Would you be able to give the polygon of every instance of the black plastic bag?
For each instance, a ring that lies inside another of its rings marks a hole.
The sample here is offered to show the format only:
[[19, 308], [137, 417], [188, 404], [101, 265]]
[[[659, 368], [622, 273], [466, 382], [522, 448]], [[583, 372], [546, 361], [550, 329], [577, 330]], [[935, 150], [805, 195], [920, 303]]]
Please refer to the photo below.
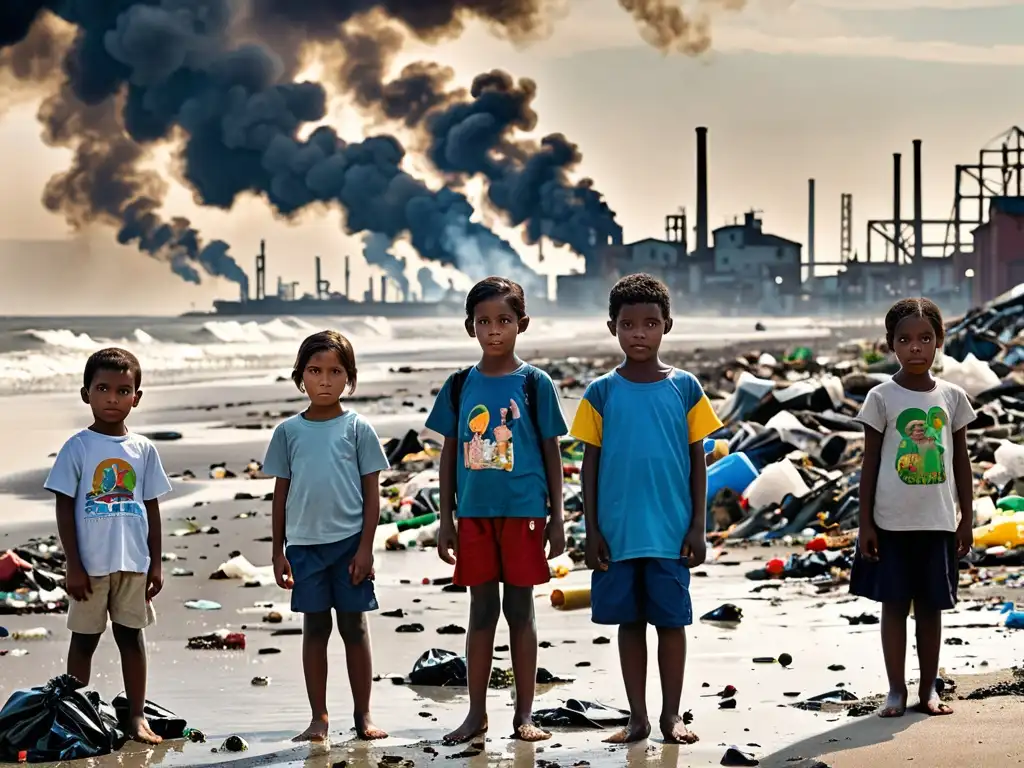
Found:
[[[165, 740], [174, 740], [183, 738], [187, 723], [182, 717], [146, 699], [143, 713], [152, 731], [158, 736]], [[116, 715], [117, 720], [123, 727], [129, 725], [129, 704], [124, 695], [120, 693], [111, 703]]]
[[574, 699], [568, 699], [564, 704], [555, 708], [534, 711], [534, 720], [540, 727], [569, 727], [598, 729], [626, 725], [629, 719], [629, 712], [600, 703]]
[[467, 685], [467, 668], [465, 659], [456, 653], [443, 649], [432, 648], [426, 651], [417, 659], [409, 676], [409, 685], [436, 686], [440, 687], [449, 686], [462, 687]]
[[108, 754], [120, 748], [126, 740], [125, 734], [106, 721], [83, 689], [84, 685], [68, 674], [51, 679], [45, 686], [14, 692], [0, 711], [0, 760], [13, 762], [17, 761], [21, 752], [25, 752], [29, 763], [83, 759]]

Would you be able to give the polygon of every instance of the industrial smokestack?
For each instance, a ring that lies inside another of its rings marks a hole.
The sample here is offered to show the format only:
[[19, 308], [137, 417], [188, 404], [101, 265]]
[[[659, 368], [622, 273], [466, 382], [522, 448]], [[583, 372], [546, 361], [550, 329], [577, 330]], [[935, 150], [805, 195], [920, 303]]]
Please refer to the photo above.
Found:
[[387, 300], [387, 289], [388, 283], [386, 275], [382, 275], [380, 279], [380, 299], [381, 303], [385, 303]]
[[368, 279], [368, 290], [366, 295], [368, 302], [372, 302], [374, 294], [374, 283], [373, 278], [371, 275]]
[[698, 255], [706, 254], [708, 247], [708, 190], [707, 167], [707, 135], [708, 129], [704, 127], [696, 127], [697, 145], [696, 172], [697, 193], [696, 208], [697, 217], [695, 250]]
[[265, 240], [261, 240], [260, 247], [260, 252], [256, 258], [256, 300], [263, 300], [265, 297]]
[[344, 264], [344, 294], [346, 299], [350, 299], [350, 257], [345, 255]]
[[315, 258], [315, 295], [318, 300], [322, 298], [322, 286], [321, 259], [318, 255]]
[[894, 175], [893, 184], [893, 217], [895, 250], [894, 259], [895, 263], [899, 263], [900, 259], [901, 229], [902, 231], [901, 208], [901, 153], [894, 153], [893, 158], [893, 171]]
[[813, 280], [815, 273], [815, 180], [812, 178], [808, 180], [808, 247], [808, 280]]
[[913, 200], [914, 262], [917, 267], [923, 267], [922, 257], [923, 253], [923, 226], [922, 203], [922, 162], [921, 151], [922, 143], [921, 139], [914, 139], [913, 144]]

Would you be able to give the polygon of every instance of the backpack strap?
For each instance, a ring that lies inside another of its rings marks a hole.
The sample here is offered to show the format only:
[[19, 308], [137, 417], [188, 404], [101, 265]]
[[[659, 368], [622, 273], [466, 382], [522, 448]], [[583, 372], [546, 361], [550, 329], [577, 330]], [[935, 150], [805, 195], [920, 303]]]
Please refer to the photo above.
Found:
[[539, 442], [543, 444], [543, 438], [540, 431], [539, 410], [539, 390], [541, 374], [537, 368], [531, 366], [528, 370], [525, 380], [524, 387], [524, 395], [527, 414], [537, 436]]
[[449, 384], [449, 389], [450, 403], [452, 411], [455, 415], [457, 436], [461, 436], [460, 422], [461, 416], [461, 395], [466, 381], [470, 373], [471, 367], [467, 367], [459, 370], [452, 374]]

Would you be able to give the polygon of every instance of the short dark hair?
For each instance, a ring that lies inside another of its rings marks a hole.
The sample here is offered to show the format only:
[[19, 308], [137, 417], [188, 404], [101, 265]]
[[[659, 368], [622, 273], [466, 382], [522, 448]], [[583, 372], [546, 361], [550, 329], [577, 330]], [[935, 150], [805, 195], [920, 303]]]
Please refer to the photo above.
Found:
[[895, 332], [900, 322], [909, 317], [914, 316], [920, 317], [929, 321], [936, 335], [936, 339], [941, 343], [945, 335], [945, 326], [940, 309], [935, 303], [926, 298], [907, 298], [896, 302], [888, 311], [885, 318], [886, 341], [890, 350], [894, 347]]
[[472, 323], [476, 307], [483, 302], [498, 298], [504, 298], [520, 320], [526, 317], [526, 302], [524, 290], [521, 285], [507, 278], [492, 275], [477, 283], [468, 293], [465, 305], [467, 323]]
[[670, 316], [670, 293], [665, 283], [652, 275], [644, 273], [636, 273], [621, 278], [612, 288], [609, 295], [609, 315], [612, 322], [616, 321], [623, 306], [641, 304], [655, 304], [660, 307], [664, 320], [668, 320]]
[[85, 389], [89, 389], [97, 372], [102, 370], [134, 374], [134, 384], [136, 391], [141, 387], [142, 379], [141, 365], [136, 357], [126, 350], [119, 348], [106, 348], [93, 353], [87, 360], [84, 371], [83, 384]]
[[336, 353], [348, 379], [348, 392], [352, 392], [356, 389], [357, 371], [354, 349], [348, 339], [339, 332], [331, 330], [325, 330], [306, 337], [300, 346], [291, 376], [294, 383], [300, 391], [304, 391], [303, 380], [303, 373], [311, 358], [316, 354], [327, 351], [332, 351]]

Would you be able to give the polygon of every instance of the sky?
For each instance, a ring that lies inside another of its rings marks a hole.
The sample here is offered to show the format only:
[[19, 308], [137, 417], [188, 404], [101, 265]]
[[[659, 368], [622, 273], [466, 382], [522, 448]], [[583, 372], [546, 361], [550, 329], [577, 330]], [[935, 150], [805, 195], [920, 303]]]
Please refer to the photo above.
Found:
[[[617, 213], [627, 241], [663, 236], [665, 216], [684, 206], [695, 223], [694, 127], [709, 127], [709, 221], [713, 229], [750, 210], [760, 211], [766, 231], [804, 243], [807, 238], [807, 179], [817, 179], [816, 249], [818, 261], [838, 260], [841, 193], [853, 194], [854, 247], [864, 253], [866, 219], [891, 216], [892, 152], [904, 152], [903, 211], [911, 212], [911, 141], [923, 140], [924, 217], [948, 217], [953, 204], [954, 164], [976, 162], [978, 150], [1023, 118], [1018, 76], [1024, 61], [1024, 3], [1001, 0], [749, 0], [742, 10], [715, 13], [710, 51], [702, 56], [664, 55], [648, 46], [615, 0], [568, 0], [569, 12], [554, 21], [548, 38], [522, 48], [498, 39], [478, 24], [458, 39], [437, 46], [411, 45], [397, 65], [426, 57], [454, 67], [459, 83], [468, 85], [475, 74], [495, 68], [537, 81], [538, 135], [559, 131], [578, 144], [584, 156], [578, 174], [592, 178]], [[47, 267], [36, 250], [18, 247], [21, 240], [58, 240], [73, 236], [61, 218], [45, 210], [40, 201], [47, 178], [61, 169], [68, 155], [41, 143], [32, 100], [15, 103], [0, 116], [0, 144], [4, 149], [4, 173], [0, 188], [0, 302], [5, 314], [161, 314], [208, 308], [213, 298], [236, 298], [237, 286], [210, 278], [199, 287], [183, 283], [163, 265], [114, 243], [113, 231], [89, 232]], [[293, 224], [275, 220], [262, 200], [244, 200], [228, 213], [196, 208], [189, 191], [173, 180], [168, 154], [152, 161], [173, 183], [164, 211], [189, 216], [207, 239], [226, 239], [236, 259], [249, 271], [261, 237], [267, 241], [269, 289], [280, 275], [312, 291], [314, 255], [323, 256], [325, 277], [338, 289], [343, 283], [343, 255], [352, 255], [354, 288], [363, 289], [372, 271], [362, 264], [360, 240], [345, 235], [340, 212], [310, 212]], [[567, 272], [581, 267], [581, 259], [547, 248], [545, 264], [536, 265], [536, 252], [490, 214], [489, 219], [541, 271]], [[336, 101], [327, 119], [351, 140], [388, 128], [369, 124], [351, 105]], [[91, 287], [110, 279], [125, 287], [114, 302], [97, 302]], [[413, 157], [409, 166], [431, 179], [426, 161]]]

